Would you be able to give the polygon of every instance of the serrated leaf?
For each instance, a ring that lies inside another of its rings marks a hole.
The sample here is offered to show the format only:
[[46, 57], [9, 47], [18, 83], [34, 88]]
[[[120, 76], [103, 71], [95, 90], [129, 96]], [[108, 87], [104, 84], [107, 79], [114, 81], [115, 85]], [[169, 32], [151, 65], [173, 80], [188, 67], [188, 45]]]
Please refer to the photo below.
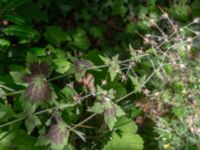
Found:
[[119, 117], [125, 115], [125, 113], [120, 106], [119, 106], [115, 104], [114, 107], [116, 111], [116, 116]]
[[112, 138], [112, 140], [108, 142], [108, 143], [104, 149], [107, 150], [143, 150], [143, 141], [141, 137], [139, 135], [130, 133], [122, 133], [122, 135], [121, 136], [116, 133], [113, 133], [111, 140]]
[[124, 116], [125, 117], [122, 117], [118, 118], [116, 125], [115, 123], [115, 128], [117, 132], [117, 129], [121, 131], [121, 133], [119, 134], [116, 132], [113, 132], [111, 139], [104, 148], [106, 150], [143, 150], [143, 141], [141, 137], [139, 135], [135, 134], [137, 130], [137, 127], [135, 123], [130, 119]]
[[119, 129], [120, 130], [123, 132], [130, 132], [134, 134], [135, 133], [136, 133], [138, 128], [135, 122], [131, 119], [125, 116], [121, 116], [123, 117], [119, 117], [117, 120], [117, 123], [115, 125], [115, 129]]

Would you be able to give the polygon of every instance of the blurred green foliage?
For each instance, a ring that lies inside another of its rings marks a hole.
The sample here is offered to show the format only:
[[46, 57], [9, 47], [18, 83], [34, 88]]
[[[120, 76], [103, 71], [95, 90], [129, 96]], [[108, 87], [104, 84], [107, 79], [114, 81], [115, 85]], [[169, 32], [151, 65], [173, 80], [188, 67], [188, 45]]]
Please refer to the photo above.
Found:
[[91, 150], [95, 149], [116, 150], [124, 150], [128, 149], [139, 150], [145, 149], [150, 150], [160, 149], [173, 150], [196, 150], [200, 149], [199, 140], [200, 127], [199, 120], [199, 74], [200, 70], [199, 63], [199, 32], [200, 0], [75, 0], [69, 1], [63, 0], [0, 0], [0, 119], [0, 150], [48, 149]]

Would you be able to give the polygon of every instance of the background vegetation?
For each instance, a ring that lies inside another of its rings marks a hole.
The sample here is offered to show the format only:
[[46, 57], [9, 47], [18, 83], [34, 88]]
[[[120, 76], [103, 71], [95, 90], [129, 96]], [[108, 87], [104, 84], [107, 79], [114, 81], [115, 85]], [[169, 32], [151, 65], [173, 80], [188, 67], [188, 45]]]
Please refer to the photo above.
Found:
[[200, 95], [199, 91], [200, 87], [199, 45], [200, 41], [200, 0], [194, 0], [70, 0], [0, 0], [0, 7], [0, 142], [0, 150], [61, 150], [65, 149], [74, 150], [143, 150], [200, 150], [200, 117]]

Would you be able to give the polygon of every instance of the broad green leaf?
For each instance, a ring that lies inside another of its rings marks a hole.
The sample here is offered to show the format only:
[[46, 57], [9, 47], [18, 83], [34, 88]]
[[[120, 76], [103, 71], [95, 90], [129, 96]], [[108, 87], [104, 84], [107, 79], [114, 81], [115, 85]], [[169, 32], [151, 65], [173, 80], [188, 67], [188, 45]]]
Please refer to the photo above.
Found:
[[119, 117], [125, 115], [125, 113], [120, 106], [119, 106], [115, 104], [114, 107], [116, 111], [116, 116]]
[[119, 3], [119, 0], [115, 0], [115, 2], [112, 8], [112, 14], [115, 15], [120, 15], [122, 18], [126, 13], [128, 9], [127, 8], [127, 7], [124, 6], [123, 3]]
[[29, 50], [35, 55], [38, 56], [46, 56], [46, 49], [44, 48], [38, 47], [34, 47]]
[[57, 58], [59, 59], [55, 59], [54, 58], [53, 63], [55, 66], [56, 73], [57, 72], [63, 74], [66, 72], [67, 72], [70, 67], [71, 66], [69, 61], [66, 59], [65, 58], [61, 59]]
[[0, 39], [0, 47], [9, 47], [11, 44], [9, 40], [5, 39]]
[[67, 86], [61, 90], [61, 92], [65, 97], [67, 102], [68, 101], [74, 101], [74, 97], [78, 94], [77, 93], [74, 89]]
[[122, 135], [121, 136], [116, 133], [113, 133], [112, 136], [111, 141], [109, 141], [107, 145], [106, 145], [104, 149], [107, 150], [143, 150], [143, 141], [141, 137], [139, 135], [131, 133], [125, 132], [127, 133], [122, 133]]
[[63, 30], [61, 27], [57, 26], [49, 26], [48, 28], [47, 26], [46, 32], [44, 34], [46, 40], [55, 46], [59, 47], [61, 43], [63, 43], [65, 41], [69, 40], [69, 35], [64, 31]]
[[89, 38], [88, 38], [86, 33], [82, 28], [81, 30], [80, 28], [76, 30], [72, 35], [73, 41], [69, 43], [76, 48], [79, 48], [81, 50], [87, 50], [90, 46], [91, 44]]
[[94, 104], [90, 109], [89, 107], [88, 111], [93, 112], [99, 114], [103, 113], [104, 111], [104, 105], [102, 103], [98, 102], [94, 103]]
[[138, 127], [137, 126], [133, 120], [125, 116], [121, 116], [123, 117], [119, 117], [117, 120], [117, 123], [115, 125], [115, 129], [118, 129], [122, 131], [123, 132], [129, 132], [133, 133], [133, 134], [137, 132]]
[[39, 33], [35, 30], [28, 26], [22, 25], [13, 25], [9, 26], [2, 31], [7, 35], [15, 36], [19, 38], [20, 39], [20, 43], [28, 43], [32, 41], [35, 41], [39, 39]]
[[120, 83], [116, 81], [112, 82], [109, 82], [109, 83], [105, 85], [105, 89], [108, 90], [112, 88], [115, 90], [115, 94], [113, 95], [115, 95], [115, 99], [121, 98], [122, 97], [126, 95], [127, 93], [126, 88]]
[[[2, 138], [2, 140], [0, 142], [0, 149], [3, 150], [10, 150], [14, 149], [23, 150], [44, 150], [44, 148], [40, 147], [35, 147], [34, 144], [35, 146], [36, 138], [34, 137], [28, 136], [24, 131], [20, 130], [14, 130], [9, 133], [9, 131], [0, 133], [0, 138]], [[7, 134], [9, 134], [3, 138], [2, 137]]]
[[117, 129], [121, 131], [121, 132], [119, 135], [117, 132], [113, 132], [111, 139], [104, 148], [106, 150], [143, 150], [143, 141], [141, 137], [137, 134], [136, 135], [137, 128], [136, 124], [130, 119], [124, 116], [125, 117], [122, 117], [118, 118], [117, 123], [115, 125], [115, 129]]

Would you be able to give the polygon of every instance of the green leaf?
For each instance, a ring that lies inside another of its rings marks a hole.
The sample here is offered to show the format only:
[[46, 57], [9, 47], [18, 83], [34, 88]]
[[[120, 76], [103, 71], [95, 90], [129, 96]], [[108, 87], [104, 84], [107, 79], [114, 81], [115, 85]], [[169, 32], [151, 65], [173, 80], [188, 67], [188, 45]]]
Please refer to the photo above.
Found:
[[0, 119], [4, 117], [6, 114], [7, 113], [1, 110], [0, 113]]
[[0, 89], [0, 99], [3, 99], [7, 97], [4, 95], [6, 95], [5, 91], [1, 88]]
[[1, 104], [0, 105], [0, 121], [3, 121], [1, 122], [6, 121], [13, 117], [14, 113], [13, 109], [7, 105]]
[[125, 113], [120, 106], [119, 106], [115, 104], [114, 107], [116, 112], [116, 116], [119, 117], [125, 115]]
[[27, 85], [23, 82], [22, 77], [23, 77], [22, 73], [21, 73], [17, 71], [13, 71], [11, 72], [10, 73], [10, 74], [12, 77], [15, 83], [19, 85], [24, 85], [22, 86]]
[[122, 133], [122, 135], [121, 136], [116, 133], [113, 133], [111, 140], [112, 138], [112, 140], [108, 142], [108, 143], [104, 149], [107, 150], [143, 150], [143, 141], [141, 137], [139, 135], [131, 133]]
[[74, 102], [74, 98], [77, 94], [77, 93], [74, 89], [67, 86], [61, 90], [61, 92], [65, 97], [67, 102], [68, 101]]
[[171, 13], [175, 19], [183, 21], [187, 21], [189, 19], [190, 15], [189, 16], [190, 6], [188, 5], [182, 5], [184, 6], [178, 5], [174, 5], [176, 6], [171, 7]]
[[19, 25], [13, 25], [9, 26], [2, 31], [7, 35], [15, 36], [19, 38], [20, 39], [20, 43], [28, 43], [32, 41], [35, 41], [39, 39], [39, 33], [35, 30], [30, 27], [31, 26]]
[[46, 32], [44, 34], [46, 40], [55, 46], [59, 47], [62, 42], [69, 40], [69, 37], [67, 33], [63, 31], [63, 29], [61, 27], [57, 26], [49, 26], [48, 28], [47, 26]]
[[44, 48], [38, 47], [34, 47], [29, 50], [35, 55], [38, 56], [46, 56], [46, 49]]
[[123, 117], [119, 117], [116, 124], [115, 125], [115, 129], [118, 129], [123, 132], [128, 132], [126, 133], [130, 132], [133, 133], [133, 134], [137, 132], [138, 127], [137, 126], [133, 120], [125, 116], [121, 116]]
[[127, 93], [126, 88], [120, 83], [116, 81], [112, 82], [109, 82], [106, 86], [105, 84], [105, 89], [108, 90], [114, 88], [115, 92], [115, 99], [121, 98], [122, 97], [126, 95]]
[[125, 114], [121, 108], [120, 106], [119, 108], [119, 106], [108, 101], [109, 102], [105, 102], [102, 104], [100, 105], [103, 105], [104, 109], [104, 118], [105, 122], [108, 126], [110, 130], [112, 130], [114, 126], [117, 121], [117, 117], [119, 117], [125, 115]]
[[41, 122], [38, 116], [34, 115], [32, 115], [25, 120], [25, 125], [28, 131], [29, 136], [30, 135], [36, 126], [41, 125]]
[[115, 0], [114, 3], [113, 7], [112, 8], [112, 14], [115, 15], [119, 15], [123, 17], [125, 15], [127, 11], [127, 7], [124, 6], [123, 3], [119, 2], [119, 0]]
[[110, 130], [112, 130], [114, 126], [117, 121], [117, 119], [115, 115], [109, 115], [106, 113], [104, 113], [104, 120], [105, 122], [108, 126]]
[[101, 102], [98, 102], [94, 103], [94, 104], [90, 109], [89, 107], [88, 111], [93, 112], [99, 114], [100, 114], [104, 112], [104, 108], [103, 104], [99, 103]]
[[117, 123], [115, 125], [115, 129], [117, 129], [121, 131], [120, 136], [117, 132], [113, 132], [111, 139], [107, 144], [104, 149], [107, 150], [143, 150], [143, 141], [141, 137], [139, 135], [135, 134], [137, 130], [137, 127], [135, 123], [130, 119], [124, 116], [125, 117], [122, 117], [118, 118]]
[[19, 16], [7, 15], [6, 14], [5, 19], [16, 24], [21, 25], [25, 24], [25, 20], [21, 17]]
[[86, 33], [82, 28], [81, 30], [80, 28], [76, 30], [72, 36], [73, 40], [70, 44], [76, 48], [79, 48], [81, 50], [85, 50], [89, 48], [91, 44], [89, 38], [88, 38]]
[[[20, 130], [14, 130], [9, 133], [9, 131], [0, 133], [0, 149], [3, 150], [10, 150], [14, 149], [23, 150], [44, 150], [44, 148], [40, 147], [36, 147], [34, 146], [36, 141], [36, 138], [34, 137], [28, 136], [24, 131]], [[7, 136], [4, 135], [8, 134]], [[4, 138], [1, 137], [5, 136]]]
[[69, 61], [65, 58], [62, 59], [58, 58], [59, 59], [54, 59], [53, 62], [54, 63], [56, 72], [63, 74], [66, 72], [67, 72], [71, 65]]

